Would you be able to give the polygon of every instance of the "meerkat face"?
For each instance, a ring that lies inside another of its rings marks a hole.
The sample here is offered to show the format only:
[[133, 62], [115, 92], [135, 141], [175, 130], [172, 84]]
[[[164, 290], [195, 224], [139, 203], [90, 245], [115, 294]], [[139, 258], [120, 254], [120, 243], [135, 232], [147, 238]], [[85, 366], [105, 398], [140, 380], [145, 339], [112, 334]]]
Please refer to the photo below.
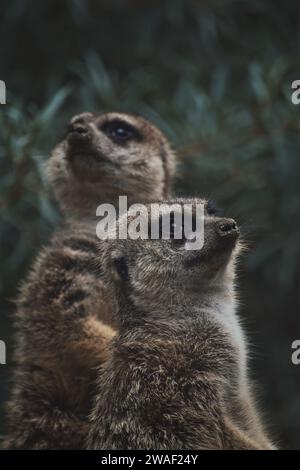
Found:
[[[160, 200], [169, 193], [171, 181], [175, 167], [173, 153], [165, 136], [151, 123], [140, 117], [123, 113], [109, 113], [103, 114], [83, 113], [72, 118], [69, 124], [64, 138], [55, 148], [49, 160], [48, 169], [49, 178], [55, 191], [57, 199], [65, 210], [78, 211], [84, 206], [84, 211], [90, 203], [89, 209], [95, 216], [95, 207], [103, 202], [111, 202], [121, 195], [127, 195], [130, 201], [145, 202], [153, 200]], [[74, 203], [75, 198], [77, 209]]]
[[[238, 250], [237, 243], [239, 232], [236, 222], [232, 219], [218, 217], [212, 213], [210, 206], [206, 201], [201, 201], [204, 205], [204, 243], [201, 249], [185, 249], [188, 242], [184, 235], [179, 240], [171, 236], [175, 229], [174, 224], [175, 214], [170, 216], [170, 239], [124, 240], [115, 241], [111, 244], [108, 240], [108, 247], [102, 263], [108, 270], [118, 289], [128, 294], [132, 302], [146, 310], [173, 303], [179, 298], [187, 298], [191, 293], [200, 295], [212, 289], [227, 289], [229, 284], [233, 282], [233, 261]], [[181, 206], [187, 201], [174, 202]], [[193, 207], [191, 211], [192, 221], [194, 214]]]

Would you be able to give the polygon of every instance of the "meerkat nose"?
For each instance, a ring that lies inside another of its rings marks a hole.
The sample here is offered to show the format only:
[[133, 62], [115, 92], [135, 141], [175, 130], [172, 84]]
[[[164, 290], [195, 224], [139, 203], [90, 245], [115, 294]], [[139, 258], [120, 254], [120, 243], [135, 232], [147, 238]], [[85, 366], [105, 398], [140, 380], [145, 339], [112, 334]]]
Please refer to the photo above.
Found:
[[91, 131], [87, 123], [81, 121], [79, 122], [74, 121], [76, 122], [71, 122], [67, 127], [67, 133], [66, 137], [69, 144], [77, 149], [83, 146], [90, 145], [91, 141]]
[[82, 124], [78, 124], [74, 123], [75, 124], [69, 124], [67, 127], [68, 132], [72, 134], [79, 134], [84, 135], [88, 133], [88, 130], [86, 126]]
[[225, 237], [236, 237], [239, 235], [239, 231], [238, 227], [236, 223], [233, 219], [223, 219], [217, 223], [217, 231], [220, 236]]

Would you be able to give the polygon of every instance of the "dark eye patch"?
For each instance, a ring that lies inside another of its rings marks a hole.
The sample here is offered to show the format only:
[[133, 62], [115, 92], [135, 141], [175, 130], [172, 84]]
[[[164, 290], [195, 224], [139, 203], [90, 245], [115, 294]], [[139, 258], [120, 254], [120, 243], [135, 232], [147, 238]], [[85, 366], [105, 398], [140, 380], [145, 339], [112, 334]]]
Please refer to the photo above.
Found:
[[132, 125], [120, 119], [114, 119], [110, 121], [107, 121], [100, 126], [100, 128], [110, 139], [119, 144], [123, 144], [131, 140], [140, 141], [142, 140], [142, 136], [138, 129]]

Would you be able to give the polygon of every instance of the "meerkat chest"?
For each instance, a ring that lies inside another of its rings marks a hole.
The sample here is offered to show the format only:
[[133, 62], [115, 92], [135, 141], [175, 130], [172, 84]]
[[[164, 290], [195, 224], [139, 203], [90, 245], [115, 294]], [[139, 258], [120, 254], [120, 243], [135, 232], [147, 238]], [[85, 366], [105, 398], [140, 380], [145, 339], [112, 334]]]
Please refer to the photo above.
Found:
[[220, 326], [228, 336], [232, 345], [236, 352], [239, 379], [244, 382], [247, 366], [247, 350], [246, 339], [238, 317], [236, 313], [236, 308], [234, 302], [222, 302], [215, 311], [213, 315], [214, 319]]

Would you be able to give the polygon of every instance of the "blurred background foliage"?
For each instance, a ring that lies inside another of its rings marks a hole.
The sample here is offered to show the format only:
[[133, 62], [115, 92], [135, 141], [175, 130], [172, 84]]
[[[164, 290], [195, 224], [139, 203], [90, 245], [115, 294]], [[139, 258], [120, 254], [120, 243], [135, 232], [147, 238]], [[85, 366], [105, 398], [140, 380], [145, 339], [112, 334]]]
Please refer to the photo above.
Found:
[[300, 368], [291, 364], [291, 342], [300, 338], [299, 304], [300, 228], [300, 108], [291, 103], [291, 82], [300, 78], [300, 5], [298, 1], [258, 0], [247, 1], [221, 0], [113, 0], [105, 1], [71, 0], [65, 1], [1, 0], [0, 77], [7, 85], [7, 104], [0, 108], [1, 305], [0, 339], [6, 340], [8, 349], [8, 366], [0, 366], [0, 399], [2, 405], [7, 394], [12, 345], [11, 334], [11, 300], [16, 294], [17, 286], [43, 243], [47, 243], [51, 232], [59, 223], [58, 211], [49, 192], [45, 175], [45, 161], [69, 118], [75, 113], [90, 110], [120, 110], [138, 112], [151, 119], [167, 133], [178, 153], [180, 159], [176, 188], [177, 194], [210, 196], [229, 214], [240, 221], [250, 248], [240, 267], [241, 311], [252, 345], [252, 375], [257, 382], [262, 408], [282, 447], [300, 449]]

